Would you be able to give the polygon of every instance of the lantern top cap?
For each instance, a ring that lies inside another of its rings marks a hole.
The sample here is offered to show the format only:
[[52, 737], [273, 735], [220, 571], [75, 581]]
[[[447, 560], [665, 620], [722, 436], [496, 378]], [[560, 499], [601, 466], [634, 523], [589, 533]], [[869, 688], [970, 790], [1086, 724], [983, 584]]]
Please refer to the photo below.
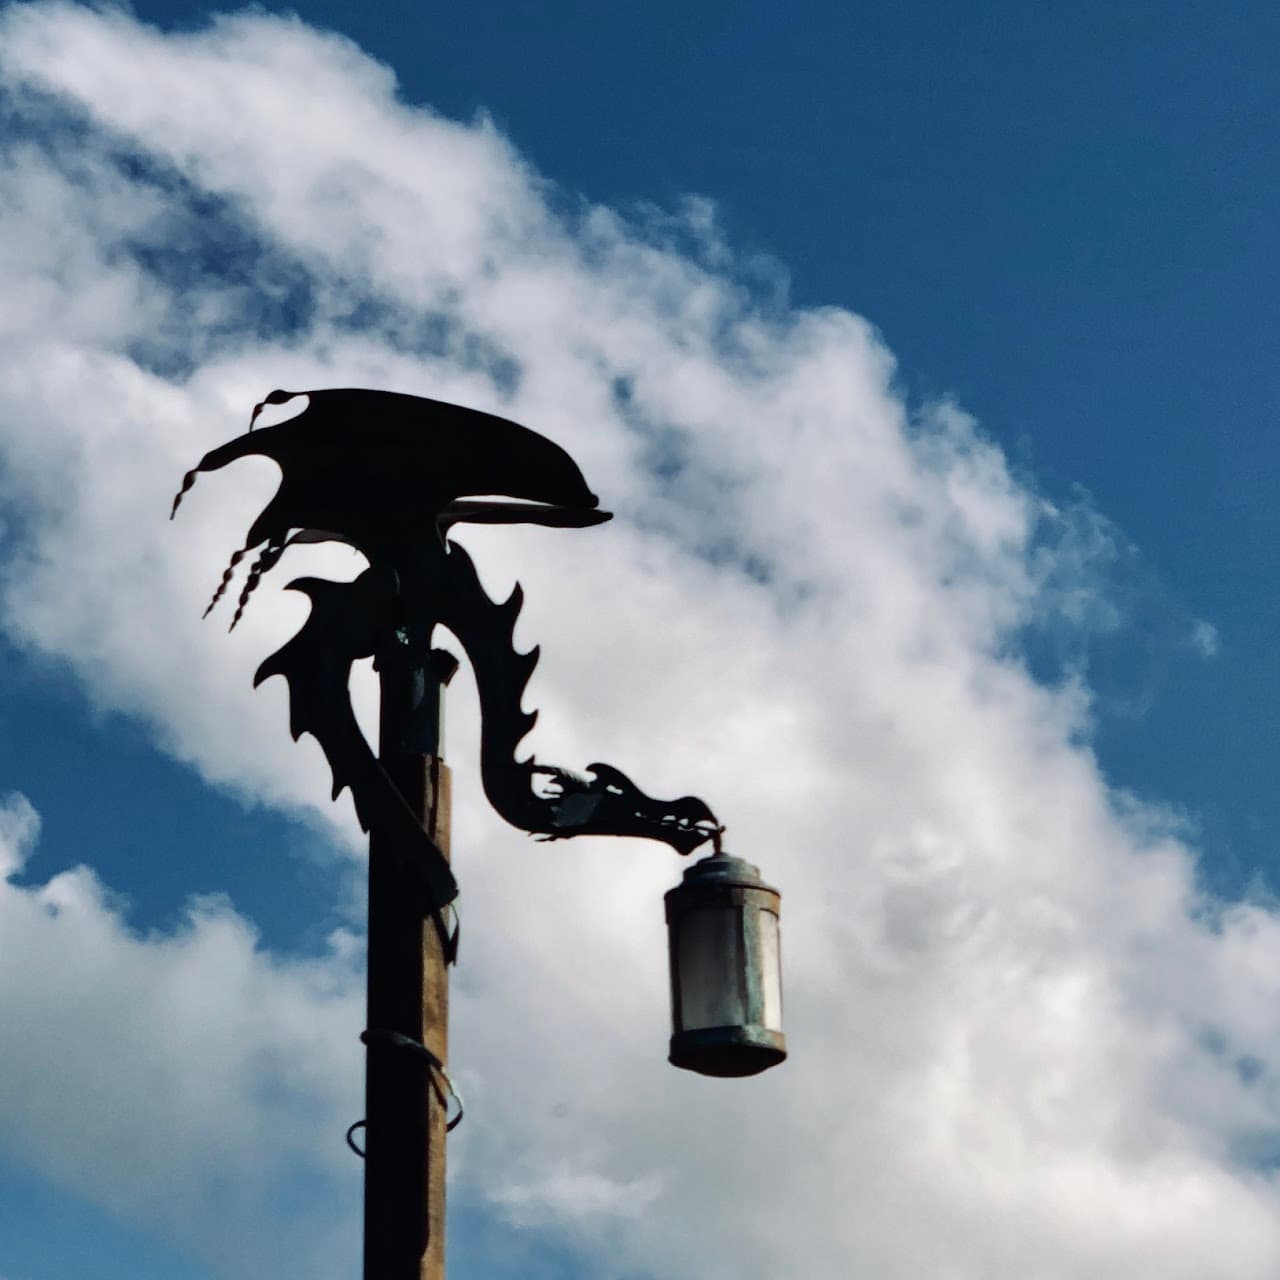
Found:
[[685, 869], [681, 884], [668, 892], [667, 897], [674, 895], [683, 896], [683, 890], [705, 886], [736, 886], [774, 893], [778, 892], [763, 881], [758, 866], [746, 860], [724, 852], [720, 852], [704, 857]]
[[682, 877], [684, 881], [701, 880], [712, 877], [754, 883], [760, 882], [759, 867], [744, 859], [736, 857], [726, 852], [718, 852], [701, 859], [685, 869]]

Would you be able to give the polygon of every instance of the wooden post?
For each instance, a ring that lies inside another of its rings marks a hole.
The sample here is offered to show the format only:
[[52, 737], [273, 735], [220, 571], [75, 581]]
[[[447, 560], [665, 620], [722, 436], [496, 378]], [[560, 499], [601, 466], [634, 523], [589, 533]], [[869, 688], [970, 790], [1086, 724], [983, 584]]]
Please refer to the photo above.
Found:
[[[406, 876], [376, 833], [370, 839], [367, 1016], [370, 1035], [366, 1056], [365, 1203], [364, 1280], [444, 1280], [446, 1107], [434, 1089], [428, 1064], [420, 1055], [378, 1036], [389, 1031], [424, 1045], [442, 1064], [447, 1062], [448, 971], [443, 946], [433, 922], [422, 910], [420, 891]], [[456, 664], [448, 655], [434, 653], [423, 663], [412, 661], [407, 647], [399, 645], [380, 656], [380, 760], [446, 858], [449, 854], [450, 772], [441, 755], [442, 690]]]

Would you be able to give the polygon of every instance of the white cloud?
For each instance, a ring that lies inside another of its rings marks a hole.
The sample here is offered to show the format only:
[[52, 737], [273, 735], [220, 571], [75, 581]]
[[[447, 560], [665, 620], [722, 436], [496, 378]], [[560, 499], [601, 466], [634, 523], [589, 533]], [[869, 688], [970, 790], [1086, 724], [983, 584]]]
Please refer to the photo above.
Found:
[[508, 1182], [497, 1187], [493, 1193], [493, 1199], [516, 1226], [558, 1226], [567, 1220], [571, 1222], [582, 1218], [601, 1217], [641, 1218], [650, 1210], [660, 1193], [660, 1180], [654, 1176], [623, 1183], [614, 1182], [593, 1171], [579, 1172], [560, 1166], [544, 1174], [533, 1183], [523, 1184]]
[[1218, 656], [1221, 648], [1221, 639], [1218, 630], [1212, 623], [1202, 619], [1196, 619], [1193, 623], [1190, 636], [1190, 642], [1194, 650], [1204, 658], [1209, 659]]
[[[26, 799], [11, 795], [0, 812], [0, 935], [5, 940], [0, 982], [6, 1045], [0, 1117], [7, 1157], [121, 1215], [140, 1219], [216, 1265], [226, 1266], [227, 1238], [237, 1241], [232, 1269], [265, 1276], [302, 1265], [311, 1274], [358, 1256], [357, 1176], [341, 1141], [341, 1117], [359, 1095], [359, 1048], [351, 1033], [360, 1016], [363, 983], [339, 937], [326, 961], [286, 961], [259, 951], [251, 925], [218, 899], [194, 900], [184, 925], [171, 936], [138, 936], [128, 930], [110, 894], [86, 866], [33, 886], [15, 885], [39, 824]], [[287, 1197], [296, 1205], [296, 1187], [306, 1187], [305, 1207], [281, 1224], [272, 1203]]]
[[[19, 514], [3, 563], [4, 625], [12, 640], [68, 661], [94, 699], [149, 723], [161, 743], [213, 781], [352, 830], [345, 807], [329, 811], [318, 750], [287, 741], [282, 689], [249, 690], [253, 666], [301, 620], [302, 601], [264, 588], [234, 637], [199, 621], [200, 608], [275, 477], [249, 464], [201, 480], [172, 527], [163, 518], [180, 474], [273, 386], [382, 385], [498, 409], [560, 439], [621, 518], [589, 533], [465, 536], [495, 592], [518, 574], [528, 591], [521, 641], [540, 641], [538, 755], [570, 765], [608, 758], [657, 794], [702, 793], [731, 825], [731, 844], [783, 888], [790, 1062], [753, 1082], [708, 1082], [667, 1069], [661, 894], [678, 870], [659, 849], [636, 844], [529, 845], [487, 813], [475, 780], [476, 718], [462, 677], [450, 731], [459, 792], [455, 836], [468, 925], [455, 1005], [454, 1065], [469, 1111], [450, 1151], [457, 1195], [562, 1234], [591, 1261], [609, 1252], [643, 1272], [704, 1280], [773, 1275], [976, 1278], [1270, 1277], [1280, 1261], [1271, 1155], [1280, 1125], [1280, 918], [1259, 905], [1203, 903], [1179, 832], [1108, 789], [1085, 742], [1088, 689], [1038, 686], [1017, 656], [1020, 629], [1047, 616], [1095, 627], [1102, 612], [1085, 539], [1044, 540], [1057, 519], [955, 405], [911, 411], [894, 390], [892, 359], [866, 321], [838, 309], [801, 312], [753, 299], [699, 205], [689, 232], [712, 246], [698, 262], [604, 209], [553, 214], [542, 181], [490, 126], [461, 126], [397, 102], [390, 75], [345, 41], [293, 21], [241, 14], [194, 34], [162, 35], [121, 14], [46, 4], [7, 9], [0, 24], [0, 74], [26, 131], [4, 146], [0, 239], [15, 289], [0, 295], [0, 492]], [[249, 1135], [284, 1129], [299, 1160], [323, 1163], [301, 1130], [354, 1095], [346, 1049], [359, 1022], [345, 957], [306, 966], [264, 956], [228, 907], [204, 902], [176, 938], [132, 938], [89, 872], [3, 899], [57, 963], [20, 981], [5, 947], [0, 988], [31, 1030], [22, 1101], [0, 1140], [47, 1148], [46, 1175], [201, 1244], [187, 1207], [195, 1180], [246, 1167]], [[81, 1006], [68, 995], [88, 981], [123, 1024], [118, 1057], [159, 1060], [159, 1078], [112, 1077], [109, 1117], [135, 1117], [152, 1094], [177, 1096], [164, 1164], [123, 1123], [78, 1125], [58, 1110]], [[121, 1191], [108, 1173], [108, 1153], [131, 1140], [144, 1171]], [[68, 917], [87, 935], [94, 965], [56, 942]], [[297, 551], [293, 563], [351, 573], [349, 557]], [[188, 1050], [212, 1060], [197, 1089], [188, 1078]], [[63, 111], [88, 123], [48, 141]]]

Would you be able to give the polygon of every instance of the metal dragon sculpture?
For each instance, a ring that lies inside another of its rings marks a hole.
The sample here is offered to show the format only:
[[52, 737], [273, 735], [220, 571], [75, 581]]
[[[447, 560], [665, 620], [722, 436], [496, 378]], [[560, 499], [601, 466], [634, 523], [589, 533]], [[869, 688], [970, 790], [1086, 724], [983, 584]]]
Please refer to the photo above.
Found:
[[[360, 824], [390, 838], [398, 862], [413, 872], [436, 916], [458, 893], [447, 863], [376, 758], [355, 720], [347, 687], [353, 662], [373, 655], [376, 662], [406, 651], [426, 659], [435, 627], [446, 626], [461, 644], [474, 670], [482, 715], [481, 774], [486, 795], [499, 814], [515, 826], [548, 840], [588, 834], [652, 838], [686, 854], [722, 831], [710, 808], [693, 796], [662, 802], [643, 793], [618, 769], [596, 762], [580, 774], [515, 754], [537, 717], [522, 708], [522, 696], [538, 659], [538, 648], [521, 654], [512, 641], [523, 598], [520, 586], [498, 604], [483, 591], [470, 556], [448, 533], [461, 523], [527, 523], [581, 528], [609, 520], [572, 458], [555, 443], [519, 424], [487, 413], [415, 396], [364, 389], [331, 389], [302, 392], [273, 391], [254, 408], [248, 432], [209, 452], [184, 478], [170, 518], [200, 473], [214, 471], [250, 454], [271, 458], [282, 470], [281, 486], [248, 530], [244, 546], [232, 555], [205, 616], [228, 590], [238, 565], [256, 550], [231, 623], [234, 628], [261, 579], [293, 544], [338, 541], [362, 551], [370, 566], [351, 583], [301, 577], [287, 585], [309, 596], [312, 612], [299, 632], [259, 666], [254, 685], [281, 674], [289, 685], [291, 734], [316, 737], [332, 771], [334, 798], [350, 787]], [[307, 408], [286, 422], [254, 430], [262, 409], [307, 396]], [[477, 495], [500, 495], [516, 502], [479, 501]]]

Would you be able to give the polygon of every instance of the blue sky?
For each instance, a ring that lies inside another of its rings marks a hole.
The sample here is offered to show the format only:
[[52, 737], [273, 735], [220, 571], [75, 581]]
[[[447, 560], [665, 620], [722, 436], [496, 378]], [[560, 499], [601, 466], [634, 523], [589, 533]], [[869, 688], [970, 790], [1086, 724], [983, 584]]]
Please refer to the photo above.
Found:
[[[912, 2], [859, 12], [844, 4], [699, 6], [467, 5], [304, 6], [302, 17], [344, 33], [394, 68], [404, 95], [462, 120], [486, 113], [569, 199], [672, 208], [691, 193], [709, 197], [736, 250], [766, 254], [785, 274], [795, 304], [851, 306], [883, 331], [910, 396], [955, 396], [1056, 501], [1071, 502], [1079, 486], [1140, 552], [1143, 567], [1120, 576], [1159, 616], [1092, 654], [1102, 699], [1098, 746], [1117, 781], [1189, 807], [1229, 864], [1216, 869], [1237, 889], [1254, 868], [1275, 866], [1271, 833], [1280, 820], [1270, 784], [1277, 671], [1269, 641], [1280, 621], [1267, 591], [1280, 522], [1269, 488], [1276, 464], [1278, 281], [1270, 234], [1280, 216], [1272, 70], [1280, 19], [1269, 4], [1088, 4], [1057, 11], [1018, 5], [954, 6]], [[1212, 622], [1231, 660], [1204, 664], [1178, 648], [1183, 613]], [[182, 27], [203, 22], [205, 6], [138, 5], [139, 17]]]
[[[784, 892], [792, 1062], [752, 1093], [707, 1090], [665, 1068], [659, 895], [680, 868], [649, 848], [531, 848], [488, 816], [467, 773], [475, 734], [465, 675], [454, 700], [469, 951], [457, 976], [459, 1074], [475, 1103], [456, 1142], [450, 1268], [465, 1276], [763, 1276], [788, 1257], [807, 1275], [930, 1276], [950, 1253], [975, 1277], [1117, 1275], [1166, 1248], [1165, 1275], [1197, 1277], [1222, 1244], [1186, 1218], [1226, 1223], [1233, 1276], [1274, 1274], [1280, 1030], [1275, 1021], [1277, 830], [1273, 571], [1277, 164], [1274, 75], [1280, 20], [1269, 5], [885, 6], [870, 15], [842, 6], [391, 5], [272, 7], [210, 29], [204, 7], [136, 4], [129, 19], [56, 4], [0, 9], [6, 355], [0, 363], [0, 783], [5, 890], [0, 985], [17, 1062], [0, 1105], [0, 1278], [263, 1275], [274, 1247], [310, 1238], [322, 1263], [350, 1272], [358, 1181], [339, 1136], [359, 1108], [360, 842], [345, 806], [330, 812], [316, 755], [289, 743], [279, 696], [247, 690], [255, 662], [301, 615], [275, 591], [231, 641], [198, 611], [272, 477], [205, 477], [173, 526], [149, 519], [205, 447], [235, 433], [269, 387], [371, 381], [502, 409], [566, 443], [620, 519], [606, 532], [473, 544], [497, 584], [518, 574], [529, 590], [526, 644], [541, 640], [539, 756], [613, 760], [654, 787], [705, 793]], [[764, 1106], [778, 1117], [774, 1145], [742, 1120]], [[527, 904], [565, 903], [566, 924]]]

